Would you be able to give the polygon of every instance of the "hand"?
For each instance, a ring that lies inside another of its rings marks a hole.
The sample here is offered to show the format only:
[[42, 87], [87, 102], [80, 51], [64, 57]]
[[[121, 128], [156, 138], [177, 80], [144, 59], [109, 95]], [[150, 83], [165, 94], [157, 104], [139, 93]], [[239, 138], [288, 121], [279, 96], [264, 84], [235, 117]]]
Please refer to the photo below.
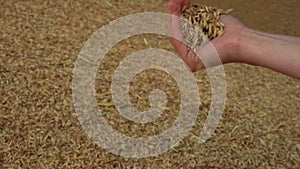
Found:
[[[217, 66], [221, 61], [211, 60], [211, 58], [216, 58], [209, 56], [214, 53], [208, 44], [198, 50], [197, 55], [191, 50], [183, 43], [183, 36], [181, 31], [180, 20], [181, 9], [185, 6], [189, 6], [191, 1], [189, 0], [169, 0], [169, 14], [173, 15], [170, 19], [170, 33], [178, 39], [170, 38], [170, 41], [179, 54], [180, 56], [190, 69], [192, 72], [205, 68], [201, 61], [205, 61], [205, 63], [210, 63], [205, 66]], [[235, 61], [233, 57], [238, 57], [239, 42], [239, 38], [242, 31], [245, 27], [239, 20], [230, 15], [222, 15], [221, 20], [225, 26], [225, 32], [222, 36], [215, 39], [211, 42], [216, 50], [219, 56], [222, 63], [226, 63]], [[197, 56], [199, 56], [202, 58], [201, 59]], [[180, 41], [176, 39], [182, 40]]]

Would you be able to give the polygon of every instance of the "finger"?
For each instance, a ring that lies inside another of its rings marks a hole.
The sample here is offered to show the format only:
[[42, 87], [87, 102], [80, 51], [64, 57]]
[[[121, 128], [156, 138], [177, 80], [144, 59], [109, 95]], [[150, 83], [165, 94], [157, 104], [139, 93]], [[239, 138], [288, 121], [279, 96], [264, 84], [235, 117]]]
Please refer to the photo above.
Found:
[[173, 15], [179, 16], [180, 15], [181, 5], [181, 0], [169, 0], [169, 4], [168, 5], [169, 9], [169, 13]]
[[188, 52], [187, 61], [187, 63], [191, 71], [194, 72], [200, 69], [201, 68], [198, 68], [199, 65], [203, 65], [202, 64], [199, 57], [196, 55], [196, 53], [191, 50]]
[[180, 41], [179, 41], [176, 39], [172, 38], [170, 39], [173, 46], [176, 50], [181, 58], [186, 62], [188, 58], [188, 50], [185, 44], [184, 44]]
[[191, 1], [192, 0], [183, 0], [182, 3], [182, 7], [187, 6], [185, 7], [190, 7]]
[[179, 17], [173, 15], [172, 14], [170, 18], [169, 29], [171, 38], [170, 39], [171, 43], [173, 46], [177, 51], [183, 60], [185, 60], [187, 56], [188, 50], [187, 46], [184, 43], [183, 36], [181, 30], [181, 25], [180, 23], [181, 21]]
[[[182, 33], [181, 28], [181, 21], [180, 17], [179, 17], [183, 1], [179, 0], [170, 0], [169, 3], [169, 11], [171, 15], [170, 17], [169, 30], [171, 34], [170, 33], [171, 36], [170, 41], [174, 48], [175, 48], [179, 55], [182, 59], [187, 65], [192, 67], [193, 61], [189, 54], [188, 56], [189, 51], [188, 48], [184, 42]], [[190, 2], [186, 1], [184, 2], [187, 4]]]

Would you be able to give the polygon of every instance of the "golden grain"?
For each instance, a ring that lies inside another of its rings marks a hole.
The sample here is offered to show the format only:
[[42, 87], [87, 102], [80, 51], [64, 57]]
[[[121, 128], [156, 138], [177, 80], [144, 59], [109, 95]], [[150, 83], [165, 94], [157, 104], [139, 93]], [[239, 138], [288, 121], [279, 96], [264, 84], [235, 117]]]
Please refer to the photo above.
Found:
[[195, 51], [197, 47], [201, 47], [210, 40], [212, 40], [219, 36], [223, 35], [224, 31], [224, 25], [220, 20], [220, 16], [223, 14], [227, 14], [233, 10], [231, 9], [225, 11], [216, 7], [214, 7], [203, 5], [197, 6], [199, 5], [191, 5], [193, 6], [189, 8], [185, 7], [183, 8], [181, 18], [182, 18], [188, 21], [182, 21], [181, 26], [184, 38], [189, 48]]

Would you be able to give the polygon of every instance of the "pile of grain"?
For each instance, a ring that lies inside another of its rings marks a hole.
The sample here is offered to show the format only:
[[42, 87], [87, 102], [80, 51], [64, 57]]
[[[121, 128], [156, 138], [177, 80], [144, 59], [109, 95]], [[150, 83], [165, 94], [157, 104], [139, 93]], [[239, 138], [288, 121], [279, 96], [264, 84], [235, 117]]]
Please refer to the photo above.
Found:
[[182, 9], [182, 13], [181, 18], [185, 19], [181, 21], [181, 25], [184, 38], [188, 46], [193, 50], [204, 45], [208, 40], [212, 40], [217, 37], [223, 35], [224, 31], [224, 24], [221, 22], [220, 17], [223, 14], [227, 14], [233, 10], [231, 9], [226, 11], [218, 8], [204, 5], [194, 5], [190, 7], [189, 8], [185, 7]]
[[[226, 108], [214, 136], [202, 144], [198, 144], [198, 138], [210, 107], [211, 93], [209, 78], [204, 70], [194, 74], [198, 84], [202, 107], [199, 107], [199, 116], [188, 136], [172, 149], [158, 156], [140, 159], [131, 159], [112, 154], [95, 143], [84, 131], [77, 118], [74, 107], [71, 87], [74, 67], [79, 53], [87, 39], [97, 30], [111, 21], [126, 15], [146, 11], [167, 12], [167, 0], [97, 1], [54, 1], [36, 0], [34, 1], [1, 1], [0, 16], [0, 96], [0, 169], [13, 168], [31, 169], [40, 168], [72, 169], [97, 168], [228, 168], [300, 168], [300, 118], [299, 114], [300, 102], [300, 81], [282, 75], [265, 69], [238, 64], [230, 64], [225, 66], [227, 89]], [[150, 70], [138, 74], [132, 81], [129, 92], [131, 101], [136, 108], [142, 111], [148, 110], [150, 90], [157, 89], [164, 91], [168, 100], [168, 108], [154, 124], [144, 125], [131, 122], [121, 117], [112, 103], [111, 88], [111, 78], [116, 68], [124, 58], [137, 51], [150, 48], [161, 48], [175, 52], [167, 37], [147, 34], [128, 38], [116, 45], [107, 55], [100, 65], [95, 82], [95, 93], [98, 104], [109, 124], [119, 132], [131, 137], [149, 137], [165, 131], [174, 124], [180, 110], [181, 94], [175, 80], [166, 73]], [[203, 0], [202, 3], [237, 9], [235, 14], [252, 28], [279, 33], [288, 33], [293, 36], [300, 36], [298, 21], [300, 1], [283, 1], [257, 0], [245, 5], [245, 1], [237, 0], [223, 1]], [[268, 10], [262, 10], [268, 5]]]

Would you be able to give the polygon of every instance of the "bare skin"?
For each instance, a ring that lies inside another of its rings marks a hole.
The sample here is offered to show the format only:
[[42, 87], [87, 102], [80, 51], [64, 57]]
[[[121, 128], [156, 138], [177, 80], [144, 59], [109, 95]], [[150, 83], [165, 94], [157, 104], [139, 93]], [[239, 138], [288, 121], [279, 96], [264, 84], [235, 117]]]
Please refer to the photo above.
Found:
[[[211, 41], [221, 59], [222, 64], [237, 62], [249, 64], [258, 66], [262, 66], [287, 75], [295, 78], [300, 79], [300, 37], [293, 37], [282, 35], [271, 34], [252, 29], [246, 26], [233, 16], [229, 15], [222, 15], [221, 20], [225, 25], [225, 34]], [[175, 39], [171, 38], [170, 41], [179, 54], [180, 56], [190, 69], [192, 71], [196, 71], [205, 68], [198, 56], [188, 48], [185, 44]], [[191, 0], [169, 0], [169, 12], [171, 15], [180, 16], [180, 12], [183, 6], [188, 6], [191, 2]], [[179, 37], [183, 37], [181, 31], [178, 17], [172, 17], [170, 20], [170, 29], [172, 33]], [[209, 58], [210, 52], [208, 52], [208, 48], [205, 46], [196, 52], [202, 59]], [[212, 60], [210, 66], [216, 66], [220, 63]]]

